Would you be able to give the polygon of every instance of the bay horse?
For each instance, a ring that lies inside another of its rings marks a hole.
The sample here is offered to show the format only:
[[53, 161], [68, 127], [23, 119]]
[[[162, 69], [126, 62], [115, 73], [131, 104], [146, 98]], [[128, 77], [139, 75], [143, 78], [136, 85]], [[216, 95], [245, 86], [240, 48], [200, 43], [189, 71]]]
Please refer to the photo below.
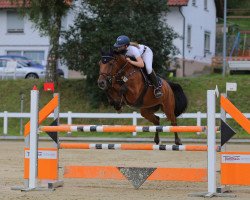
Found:
[[[160, 118], [153, 113], [157, 112], [160, 108], [165, 113], [167, 118], [171, 123], [172, 127], [177, 125], [177, 117], [185, 111], [187, 107], [187, 98], [182, 88], [179, 84], [168, 82], [161, 78], [162, 85], [161, 89], [163, 94], [161, 98], [155, 98], [154, 93], [154, 88], [148, 81], [145, 74], [147, 74], [142, 72], [141, 68], [134, 66], [128, 62], [125, 55], [116, 53], [115, 51], [110, 51], [107, 53], [102, 52], [102, 58], [99, 64], [100, 69], [99, 73], [98, 84], [99, 88], [105, 91], [109, 102], [120, 113], [123, 105], [127, 105], [131, 107], [139, 108], [142, 116], [155, 125], [160, 125]], [[181, 145], [182, 143], [176, 132], [175, 133], [175, 145]], [[160, 144], [159, 132], [155, 133], [154, 141], [156, 144]]]

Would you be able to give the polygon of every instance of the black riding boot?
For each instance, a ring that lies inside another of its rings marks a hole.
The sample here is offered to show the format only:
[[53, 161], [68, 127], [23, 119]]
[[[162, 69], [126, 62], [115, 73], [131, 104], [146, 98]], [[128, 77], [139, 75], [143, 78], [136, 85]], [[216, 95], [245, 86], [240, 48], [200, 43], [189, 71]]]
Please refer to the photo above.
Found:
[[149, 76], [150, 79], [152, 84], [153, 84], [154, 88], [154, 94], [156, 98], [160, 98], [163, 94], [162, 95], [161, 89], [158, 82], [157, 77], [154, 71], [154, 69]]

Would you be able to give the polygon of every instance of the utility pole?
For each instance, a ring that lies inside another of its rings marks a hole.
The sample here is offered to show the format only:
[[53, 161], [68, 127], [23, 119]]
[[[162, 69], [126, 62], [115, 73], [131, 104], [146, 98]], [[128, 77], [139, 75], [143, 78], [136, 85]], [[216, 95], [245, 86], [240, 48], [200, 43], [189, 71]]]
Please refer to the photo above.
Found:
[[223, 35], [223, 72], [222, 70], [223, 74], [223, 77], [225, 77], [226, 73], [226, 68], [227, 64], [226, 57], [226, 39], [227, 35], [226, 33], [227, 31], [226, 32], [227, 25], [226, 27], [227, 21], [227, 0], [224, 0], [224, 20]]

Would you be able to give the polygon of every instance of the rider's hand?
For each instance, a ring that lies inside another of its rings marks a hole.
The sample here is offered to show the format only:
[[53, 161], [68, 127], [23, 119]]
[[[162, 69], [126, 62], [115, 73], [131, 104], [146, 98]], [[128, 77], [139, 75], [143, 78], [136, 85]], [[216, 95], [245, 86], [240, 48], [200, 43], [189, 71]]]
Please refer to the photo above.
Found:
[[131, 59], [128, 57], [127, 56], [126, 60], [131, 63]]

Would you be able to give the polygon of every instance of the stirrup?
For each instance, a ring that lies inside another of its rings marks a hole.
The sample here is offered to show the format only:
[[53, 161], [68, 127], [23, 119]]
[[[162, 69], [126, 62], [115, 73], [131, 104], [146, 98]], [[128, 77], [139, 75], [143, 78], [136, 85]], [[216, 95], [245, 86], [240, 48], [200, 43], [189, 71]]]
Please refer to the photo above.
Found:
[[160, 88], [155, 88], [154, 90], [154, 94], [155, 98], [159, 98], [162, 97], [163, 93], [162, 93]]

